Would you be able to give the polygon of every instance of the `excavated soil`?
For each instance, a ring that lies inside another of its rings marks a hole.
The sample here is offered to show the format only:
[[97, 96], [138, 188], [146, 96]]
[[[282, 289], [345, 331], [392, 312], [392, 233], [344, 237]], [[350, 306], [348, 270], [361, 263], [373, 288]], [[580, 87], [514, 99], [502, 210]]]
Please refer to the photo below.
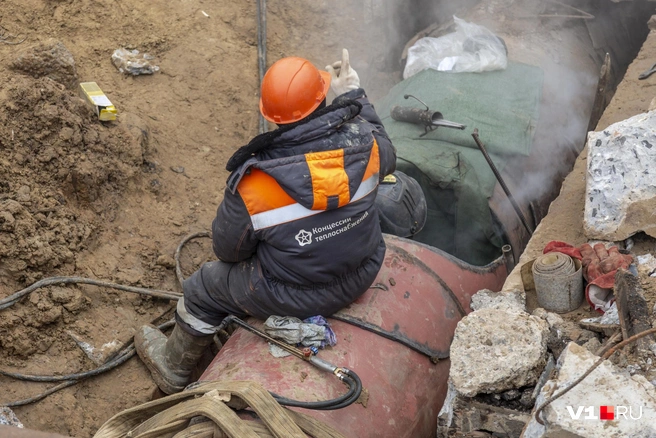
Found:
[[[258, 92], [256, 2], [184, 2], [115, 0], [107, 3], [88, 0], [3, 0], [0, 14], [0, 298], [4, 298], [41, 279], [53, 276], [87, 277], [125, 285], [180, 292], [172, 256], [185, 235], [208, 230], [225, 186], [225, 163], [232, 153], [258, 133]], [[64, 375], [94, 368], [126, 342], [142, 324], [167, 320], [172, 314], [171, 302], [103, 287], [78, 285], [41, 288], [8, 309], [0, 311], [0, 370], [31, 374]], [[393, 20], [384, 22], [378, 14], [394, 10], [371, 6], [381, 2], [283, 0], [267, 2], [268, 63], [283, 56], [304, 56], [320, 67], [339, 59], [342, 47], [350, 48], [351, 59], [374, 103], [400, 76], [400, 45], [395, 52], [380, 42], [389, 41]], [[142, 363], [135, 357], [114, 370], [49, 395], [41, 401], [12, 408], [26, 428], [88, 438], [112, 415], [150, 399], [156, 387]], [[132, 77], [120, 73], [111, 63], [111, 52], [120, 47], [150, 53], [161, 70], [154, 75]], [[91, 106], [76, 96], [77, 81], [96, 81], [119, 111], [117, 122], [99, 122]], [[0, 405], [33, 397], [56, 384], [28, 382], [0, 376]], [[213, 255], [206, 238], [188, 243], [181, 258], [185, 276]], [[636, 113], [630, 108], [620, 108], [615, 115], [618, 121]], [[643, 91], [621, 90], [629, 103]], [[409, 23], [416, 31], [431, 22], [427, 15], [424, 23]], [[565, 225], [575, 219], [564, 217], [553, 226]]]
[[[225, 164], [232, 153], [258, 133], [257, 2], [184, 2], [115, 0], [111, 2], [32, 0], [2, 0], [0, 18], [0, 298], [4, 298], [41, 279], [53, 276], [80, 276], [124, 285], [179, 292], [173, 254], [185, 235], [208, 230], [226, 184]], [[31, 374], [64, 375], [94, 368], [131, 338], [141, 324], [165, 321], [173, 315], [171, 302], [89, 284], [42, 288], [0, 313], [0, 370]], [[268, 64], [284, 56], [303, 56], [321, 67], [340, 59], [342, 46], [350, 49], [352, 63], [372, 97], [379, 96], [400, 77], [398, 65], [391, 67], [385, 45], [370, 51], [371, 43], [380, 40], [385, 26], [374, 26], [375, 14], [371, 5], [341, 1], [281, 1], [267, 3]], [[117, 369], [55, 393], [38, 402], [12, 408], [26, 428], [89, 438], [111, 415], [150, 399], [156, 387], [140, 360], [133, 358]], [[115, 69], [110, 56], [119, 47], [151, 54], [161, 71], [149, 76], [128, 76]], [[96, 81], [119, 112], [115, 122], [100, 122], [91, 107], [77, 95], [77, 82]], [[0, 406], [38, 395], [56, 383], [35, 383], [0, 377]], [[213, 256], [208, 239], [196, 239], [185, 246], [181, 259], [185, 276]]]

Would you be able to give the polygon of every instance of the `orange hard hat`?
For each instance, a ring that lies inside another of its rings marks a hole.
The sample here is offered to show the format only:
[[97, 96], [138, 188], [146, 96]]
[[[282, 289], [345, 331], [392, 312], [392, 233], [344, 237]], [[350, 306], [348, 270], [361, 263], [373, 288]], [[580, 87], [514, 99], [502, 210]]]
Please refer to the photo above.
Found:
[[328, 72], [319, 70], [307, 60], [299, 57], [286, 57], [275, 62], [268, 70], [262, 79], [260, 104], [260, 110], [264, 118], [271, 122], [278, 124], [286, 124], [298, 121], [312, 113], [321, 103], [325, 98], [330, 86], [330, 76]]

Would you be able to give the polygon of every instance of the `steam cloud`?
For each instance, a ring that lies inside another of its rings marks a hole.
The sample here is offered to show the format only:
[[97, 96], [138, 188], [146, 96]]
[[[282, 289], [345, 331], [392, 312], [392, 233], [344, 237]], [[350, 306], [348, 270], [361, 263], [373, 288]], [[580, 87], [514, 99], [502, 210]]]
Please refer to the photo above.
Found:
[[[548, 196], [552, 198], [557, 195], [561, 181], [571, 169], [575, 159], [584, 147], [601, 64], [606, 50], [614, 56], [615, 82], [619, 81], [624, 70], [635, 55], [647, 32], [646, 19], [651, 14], [645, 9], [656, 8], [635, 2], [612, 3], [571, 1], [572, 5], [593, 15], [593, 20], [537, 17], [541, 14], [566, 13], [576, 15], [574, 10], [553, 11], [554, 5], [542, 1], [492, 0], [479, 1], [417, 0], [412, 1], [392, 0], [365, 0], [354, 5], [353, 16], [361, 18], [370, 36], [351, 51], [354, 68], [360, 68], [362, 82], [373, 101], [384, 96], [391, 86], [401, 80], [401, 52], [408, 41], [418, 32], [432, 25], [448, 24], [454, 14], [468, 21], [483, 25], [504, 39], [508, 47], [510, 60], [540, 66], [544, 72], [543, 96], [538, 125], [534, 138], [534, 156], [524, 168], [524, 174], [513, 179], [517, 182], [513, 195], [518, 201], [529, 202]], [[598, 44], [599, 31], [608, 32], [603, 47]], [[631, 17], [643, 17], [642, 26], [632, 25]], [[621, 28], [623, 32], [614, 31]]]

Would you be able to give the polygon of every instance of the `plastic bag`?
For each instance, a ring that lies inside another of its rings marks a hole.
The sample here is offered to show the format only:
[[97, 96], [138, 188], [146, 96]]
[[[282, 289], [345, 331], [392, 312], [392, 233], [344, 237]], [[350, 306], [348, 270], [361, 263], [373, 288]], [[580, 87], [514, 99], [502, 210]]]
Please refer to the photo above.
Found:
[[404, 80], [425, 69], [430, 68], [440, 71], [457, 72], [479, 72], [505, 69], [507, 65], [507, 50], [504, 42], [485, 27], [467, 22], [454, 16], [454, 21], [456, 25], [456, 31], [438, 38], [426, 37], [420, 39], [408, 50], [407, 61], [403, 74]]
[[141, 54], [138, 50], [130, 50], [119, 48], [114, 51], [112, 55], [112, 61], [115, 66], [121, 73], [128, 74], [135, 76], [137, 75], [152, 74], [160, 70], [159, 66], [151, 64], [155, 57], [145, 53]]

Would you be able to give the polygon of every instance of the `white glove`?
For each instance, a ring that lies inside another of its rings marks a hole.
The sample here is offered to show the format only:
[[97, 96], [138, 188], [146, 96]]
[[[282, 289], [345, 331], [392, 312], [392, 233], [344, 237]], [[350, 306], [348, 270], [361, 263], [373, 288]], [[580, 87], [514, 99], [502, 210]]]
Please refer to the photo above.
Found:
[[326, 71], [331, 74], [331, 88], [336, 95], [339, 96], [349, 91], [360, 88], [360, 81], [357, 72], [350, 66], [348, 50], [344, 48], [342, 52], [342, 60], [334, 63], [325, 67]]

